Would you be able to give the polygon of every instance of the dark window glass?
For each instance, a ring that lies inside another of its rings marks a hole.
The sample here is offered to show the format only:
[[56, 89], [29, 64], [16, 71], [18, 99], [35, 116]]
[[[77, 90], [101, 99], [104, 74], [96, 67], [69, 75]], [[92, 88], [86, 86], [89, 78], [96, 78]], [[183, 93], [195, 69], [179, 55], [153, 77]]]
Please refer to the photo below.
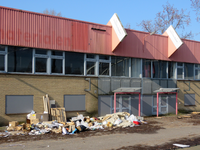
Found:
[[8, 47], [8, 72], [24, 72], [31, 73], [32, 71], [32, 49], [30, 48], [14, 47], [10, 47], [12, 46]]
[[153, 77], [154, 78], [167, 78], [167, 74], [166, 70], [167, 66], [167, 62], [163, 61], [154, 60], [153, 63], [153, 69], [152, 67], [153, 71], [152, 69]]
[[183, 69], [181, 68], [177, 68], [177, 78], [182, 79], [183, 77]]
[[168, 78], [175, 78], [175, 74], [176, 64], [175, 62], [168, 62]]
[[69, 52], [65, 52], [65, 74], [71, 74], [84, 75], [84, 54], [80, 53]]
[[93, 58], [94, 60], [95, 56], [96, 55], [91, 54], [87, 54], [87, 58]]
[[0, 55], [0, 71], [4, 71], [5, 69], [4, 68], [5, 56], [4, 55]]
[[104, 63], [100, 62], [99, 65], [99, 75], [109, 75], [109, 63]]
[[63, 52], [61, 51], [52, 51], [52, 55], [59, 56], [63, 56]]
[[184, 68], [184, 73], [185, 79], [194, 79], [194, 65], [189, 63], [185, 63]]
[[35, 63], [36, 61], [35, 66], [35, 72], [39, 72], [46, 73], [47, 71], [47, 58], [35, 58]]
[[177, 63], [177, 67], [178, 66], [182, 67], [183, 65], [183, 63]]
[[121, 57], [114, 57], [114, 55], [111, 59], [111, 75], [114, 76], [129, 76], [129, 58]]
[[151, 75], [151, 60], [148, 60], [144, 59], [143, 62], [143, 77], [149, 77], [150, 79]]
[[131, 61], [131, 72], [132, 70], [131, 75], [133, 77], [140, 77], [141, 71], [141, 59], [132, 58]]
[[1, 46], [0, 44], [0, 51], [5, 51], [5, 46]]
[[109, 56], [103, 55], [99, 55], [99, 59], [105, 60], [109, 60]]
[[36, 49], [35, 52], [35, 54], [40, 54], [47, 55], [47, 50], [40, 49]]
[[86, 74], [89, 75], [95, 75], [95, 62], [87, 62], [86, 67]]
[[62, 66], [63, 63], [61, 62], [64, 60], [58, 59], [52, 59], [51, 62], [51, 67], [52, 73], [62, 73], [63, 64]]
[[194, 64], [196, 65], [194, 66], [199, 68], [200, 66], [199, 64]]

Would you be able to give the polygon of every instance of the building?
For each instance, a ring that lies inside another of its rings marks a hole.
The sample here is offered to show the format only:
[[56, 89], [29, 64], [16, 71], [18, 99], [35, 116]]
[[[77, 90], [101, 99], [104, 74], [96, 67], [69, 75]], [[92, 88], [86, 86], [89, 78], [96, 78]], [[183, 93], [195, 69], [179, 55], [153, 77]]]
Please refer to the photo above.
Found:
[[[103, 115], [114, 111], [113, 91], [121, 87], [141, 87], [141, 116], [155, 115], [157, 110], [156, 103], [156, 94], [154, 91], [160, 88], [179, 88], [178, 95], [178, 106], [179, 110], [195, 111], [200, 111], [200, 81], [200, 50], [199, 52], [200, 42], [182, 39], [180, 39], [171, 26], [172, 35], [166, 31], [164, 35], [150, 34], [145, 32], [137, 31], [123, 28], [116, 14], [115, 13], [107, 25], [98, 24], [48, 15], [36, 13], [4, 7], [0, 7], [0, 112], [0, 123], [6, 123], [13, 120], [23, 121], [28, 113], [32, 110], [39, 112], [44, 112], [42, 96], [48, 94], [51, 100], [55, 100], [58, 107], [65, 107], [68, 118], [74, 115], [78, 112], [87, 115]], [[127, 111], [138, 116], [138, 100], [139, 96], [136, 94], [127, 94], [123, 95], [117, 95], [116, 111]], [[159, 98], [159, 114], [171, 113], [175, 113], [175, 94], [162, 94]], [[177, 40], [174, 45], [174, 40]]]

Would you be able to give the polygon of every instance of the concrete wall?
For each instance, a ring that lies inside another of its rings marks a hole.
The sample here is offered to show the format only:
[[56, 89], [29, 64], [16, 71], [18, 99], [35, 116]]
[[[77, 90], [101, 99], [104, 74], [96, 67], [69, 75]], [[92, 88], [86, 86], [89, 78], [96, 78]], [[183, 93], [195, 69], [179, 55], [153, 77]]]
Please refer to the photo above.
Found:
[[[51, 100], [55, 100], [58, 107], [64, 107], [64, 95], [85, 95], [85, 105], [86, 111], [80, 113], [87, 115], [91, 115], [96, 116], [98, 115], [98, 97], [97, 82], [98, 84], [97, 78], [91, 78], [91, 91], [87, 92], [83, 90], [89, 88], [89, 82], [85, 80], [85, 77], [77, 77], [55, 76], [33, 75], [5, 75], [1, 74], [0, 77], [0, 114], [0, 124], [15, 120], [20, 121], [25, 121], [27, 114], [23, 114], [5, 115], [5, 95], [34, 95], [33, 104], [33, 110], [41, 114], [44, 110], [43, 105], [43, 95], [48, 94]], [[67, 112], [67, 117], [76, 116], [76, 112]]]
[[[181, 88], [180, 89], [178, 93], [178, 108], [179, 110], [194, 111], [200, 111], [200, 81], [178, 81], [177, 79], [177, 88]], [[184, 95], [186, 94], [195, 94], [195, 105], [193, 106], [184, 106]]]

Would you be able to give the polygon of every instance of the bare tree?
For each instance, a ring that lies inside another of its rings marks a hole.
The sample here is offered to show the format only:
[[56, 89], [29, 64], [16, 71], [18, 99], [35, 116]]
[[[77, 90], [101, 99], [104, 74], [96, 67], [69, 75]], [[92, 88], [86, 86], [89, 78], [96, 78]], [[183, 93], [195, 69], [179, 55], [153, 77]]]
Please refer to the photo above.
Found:
[[[175, 8], [167, 2], [167, 4], [165, 5], [163, 5], [163, 11], [157, 13], [155, 18], [152, 22], [152, 20], [142, 20], [140, 24], [137, 26], [141, 26], [144, 31], [150, 32], [154, 32], [158, 34], [163, 34], [170, 25], [174, 25], [172, 26], [176, 29], [180, 29], [184, 30], [186, 25], [189, 25], [191, 21], [189, 12], [188, 14], [187, 12], [186, 14], [186, 10], [181, 9], [180, 11], [176, 8]], [[192, 32], [187, 33], [181, 34], [181, 38], [188, 38], [188, 39], [193, 37]]]
[[61, 17], [62, 16], [60, 11], [58, 14], [55, 10], [49, 10], [47, 9], [43, 11], [44, 14], [53, 15], [53, 16], [57, 16]]
[[130, 29], [131, 29], [131, 27], [130, 23], [127, 23], [125, 28]]
[[200, 21], [200, 1], [198, 0], [189, 0], [191, 1], [191, 5], [194, 10], [196, 13], [197, 17], [196, 18], [199, 23]]

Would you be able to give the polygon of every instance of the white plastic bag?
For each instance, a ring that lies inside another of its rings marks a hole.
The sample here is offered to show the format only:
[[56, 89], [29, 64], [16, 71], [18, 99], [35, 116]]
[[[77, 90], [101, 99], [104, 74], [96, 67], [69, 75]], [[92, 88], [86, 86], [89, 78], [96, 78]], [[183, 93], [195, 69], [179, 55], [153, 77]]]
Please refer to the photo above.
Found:
[[123, 122], [122, 121], [121, 119], [117, 119], [114, 123], [114, 125], [118, 125]]
[[62, 130], [62, 134], [64, 135], [69, 134], [67, 130], [65, 130], [67, 129], [63, 127]]
[[132, 113], [132, 116], [131, 114], [127, 120], [131, 122], [135, 121], [139, 121], [138, 120], [136, 117], [136, 115], [135, 117]]

